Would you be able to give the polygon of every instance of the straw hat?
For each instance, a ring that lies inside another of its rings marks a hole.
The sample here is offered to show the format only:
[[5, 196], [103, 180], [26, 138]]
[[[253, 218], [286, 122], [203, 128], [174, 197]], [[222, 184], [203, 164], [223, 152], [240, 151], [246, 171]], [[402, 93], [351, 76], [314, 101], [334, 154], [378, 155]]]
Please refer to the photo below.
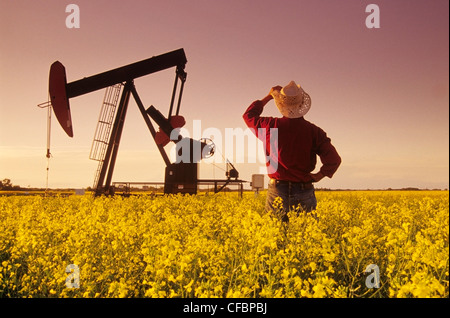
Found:
[[289, 84], [284, 87], [279, 91], [273, 91], [272, 95], [279, 110], [282, 115], [289, 118], [298, 118], [304, 116], [309, 110], [311, 106], [311, 99], [309, 95], [298, 85], [292, 80]]

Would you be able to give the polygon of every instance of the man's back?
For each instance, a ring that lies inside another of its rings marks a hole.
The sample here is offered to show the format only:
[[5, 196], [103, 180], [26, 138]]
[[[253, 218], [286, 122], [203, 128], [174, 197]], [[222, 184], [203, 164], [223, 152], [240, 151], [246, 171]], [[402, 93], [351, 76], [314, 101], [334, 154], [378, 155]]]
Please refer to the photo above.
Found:
[[[272, 87], [268, 95], [262, 99], [254, 101], [247, 109], [243, 116], [245, 122], [263, 142], [268, 159], [267, 164], [268, 175], [270, 179], [268, 186], [265, 210], [274, 212], [284, 222], [288, 221], [287, 212], [292, 209], [299, 209], [308, 212], [316, 209], [317, 203], [313, 182], [318, 182], [326, 176], [331, 178], [341, 164], [341, 159], [330, 140], [322, 129], [302, 118], [309, 110], [311, 106], [311, 98], [302, 88], [293, 81], [284, 87], [278, 86]], [[265, 105], [273, 98], [283, 118], [261, 117]], [[317, 155], [321, 158], [322, 165], [319, 172], [313, 174], [316, 165]], [[273, 204], [277, 198], [281, 198], [283, 206], [281, 210]]]
[[[321, 172], [326, 176], [331, 177], [337, 169], [341, 160], [330, 140], [322, 129], [302, 117], [298, 118], [291, 118], [283, 117], [279, 118], [269, 117], [260, 117], [263, 107], [260, 101], [255, 101], [248, 108], [243, 117], [248, 127], [254, 129], [255, 133], [258, 134], [258, 129], [265, 129], [264, 135], [259, 135], [258, 138], [265, 138], [266, 151], [266, 155], [272, 159], [267, 162], [276, 166], [273, 170], [269, 169], [269, 177], [274, 179], [298, 182], [312, 182], [310, 174], [315, 168], [317, 162], [316, 155], [319, 155], [322, 162]], [[270, 128], [272, 128], [272, 133], [277, 133], [277, 137], [274, 143], [273, 135], [271, 142]]]

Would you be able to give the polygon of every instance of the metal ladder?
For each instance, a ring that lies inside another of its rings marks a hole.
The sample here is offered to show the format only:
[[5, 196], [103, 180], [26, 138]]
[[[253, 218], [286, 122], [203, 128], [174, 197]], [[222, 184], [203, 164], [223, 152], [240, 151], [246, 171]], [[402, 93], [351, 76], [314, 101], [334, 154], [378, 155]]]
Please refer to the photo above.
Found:
[[120, 94], [123, 84], [119, 83], [109, 87], [107, 87], [100, 112], [99, 117], [92, 144], [89, 158], [92, 160], [99, 161], [98, 167], [95, 176], [93, 188], [97, 188], [99, 178], [105, 158], [106, 149], [107, 149], [111, 132], [111, 128], [114, 118]]

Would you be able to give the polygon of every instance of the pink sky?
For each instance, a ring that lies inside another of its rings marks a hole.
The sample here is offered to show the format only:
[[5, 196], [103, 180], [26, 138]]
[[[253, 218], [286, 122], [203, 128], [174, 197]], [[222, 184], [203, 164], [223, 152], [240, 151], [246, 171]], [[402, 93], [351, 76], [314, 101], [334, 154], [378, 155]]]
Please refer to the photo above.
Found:
[[[312, 108], [305, 118], [323, 128], [328, 134], [344, 161], [333, 179], [323, 180], [317, 187], [366, 189], [393, 187], [449, 188], [449, 4], [448, 0], [344, 1], [268, 1], [264, 0], [214, 1], [55, 1], [10, 1], [0, 0], [0, 179], [7, 178], [23, 186], [45, 186], [46, 166], [46, 112], [35, 106], [47, 100], [48, 73], [51, 64], [58, 59], [65, 65], [69, 82], [183, 47], [189, 60], [185, 68], [188, 74], [181, 110], [187, 121], [186, 129], [192, 129], [192, 120], [200, 120], [203, 128], [213, 127], [223, 131], [227, 128], [246, 128], [241, 116], [251, 101], [264, 97], [273, 85], [285, 85], [293, 80], [302, 85], [312, 98]], [[88, 158], [104, 90], [73, 98], [71, 102], [74, 137], [68, 138], [53, 117], [49, 186], [54, 187], [86, 187], [92, 185], [97, 164]], [[129, 108], [113, 181], [163, 181], [164, 164], [133, 100]], [[167, 114], [175, 70], [167, 70], [134, 81], [145, 106], [153, 105]], [[66, 5], [76, 3], [80, 9], [80, 29], [66, 29]], [[366, 28], [366, 5], [376, 3], [380, 9], [380, 29]], [[251, 180], [251, 175], [260, 172], [260, 164], [240, 163], [236, 165], [242, 179]], [[222, 169], [202, 163], [199, 177], [224, 178]], [[280, 116], [272, 101], [266, 108], [264, 115]]]

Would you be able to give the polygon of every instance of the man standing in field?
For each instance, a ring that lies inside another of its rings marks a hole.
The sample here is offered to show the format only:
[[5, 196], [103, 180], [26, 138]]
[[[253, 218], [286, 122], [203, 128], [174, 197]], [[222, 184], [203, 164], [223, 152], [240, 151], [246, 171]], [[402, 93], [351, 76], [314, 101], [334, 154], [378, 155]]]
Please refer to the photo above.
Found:
[[[281, 220], [288, 222], [287, 212], [299, 208], [304, 211], [309, 212], [316, 209], [317, 202], [313, 183], [318, 182], [326, 176], [331, 178], [339, 167], [341, 159], [327, 134], [320, 128], [304, 119], [304, 115], [308, 112], [311, 106], [311, 98], [302, 88], [292, 80], [286, 87], [276, 86], [271, 89], [268, 95], [261, 100], [256, 100], [248, 107], [243, 116], [244, 120], [249, 128], [253, 130], [256, 136], [264, 142], [266, 156], [271, 159], [267, 162], [268, 174], [270, 180], [268, 188], [266, 203], [266, 211], [274, 211]], [[273, 98], [283, 118], [261, 117], [264, 106]], [[319, 172], [314, 173], [318, 155], [322, 163]], [[283, 207], [281, 210], [274, 201], [278, 197], [282, 198]], [[278, 138], [272, 138], [275, 132]]]

